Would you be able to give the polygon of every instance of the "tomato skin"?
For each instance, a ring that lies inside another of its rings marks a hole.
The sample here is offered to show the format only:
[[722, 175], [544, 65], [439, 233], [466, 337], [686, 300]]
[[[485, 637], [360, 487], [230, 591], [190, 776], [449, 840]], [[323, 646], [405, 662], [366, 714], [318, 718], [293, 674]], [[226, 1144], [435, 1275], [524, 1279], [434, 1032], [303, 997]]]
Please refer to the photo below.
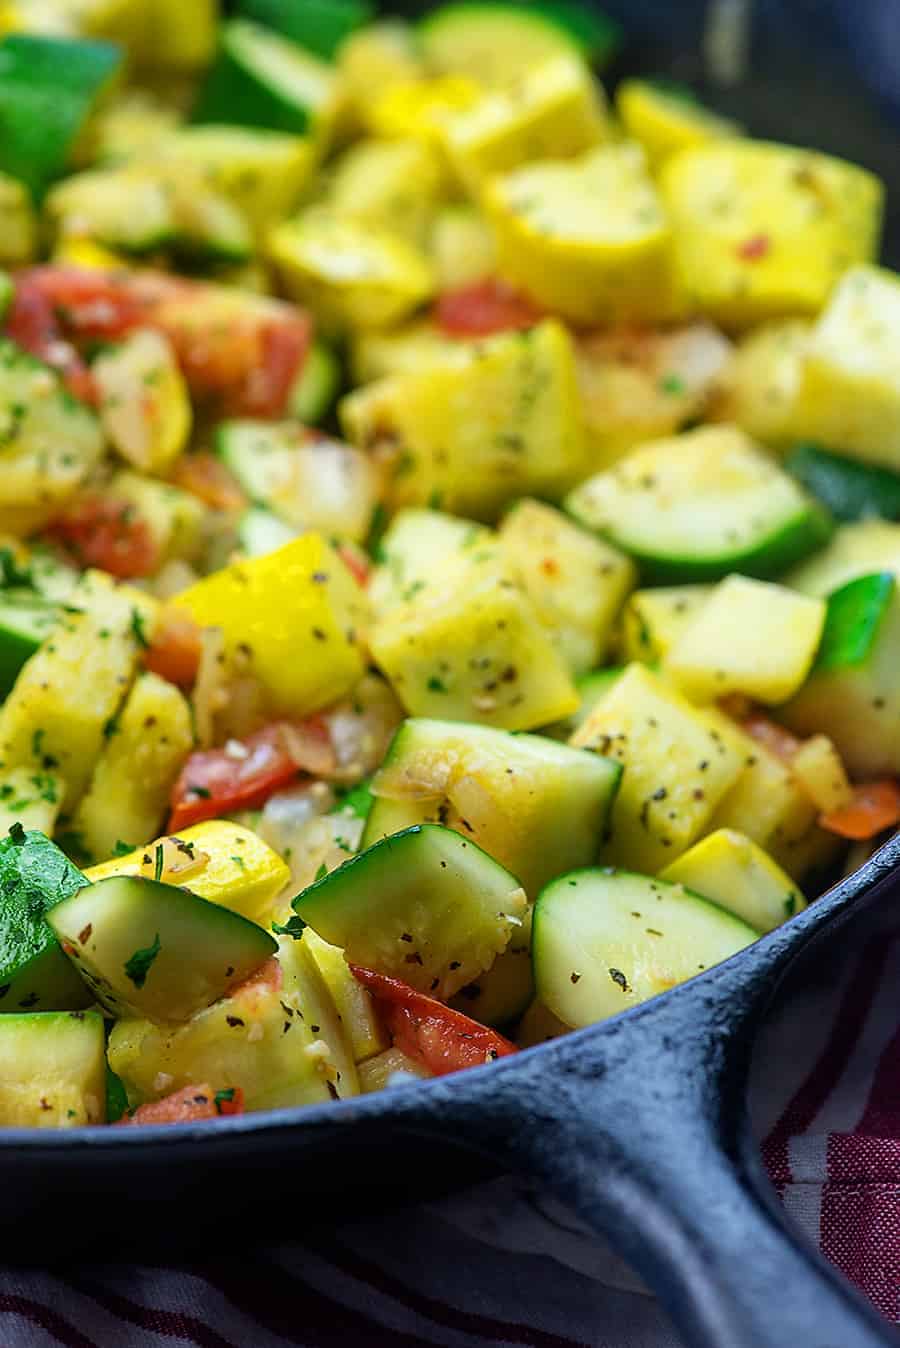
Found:
[[13, 299], [3, 327], [6, 333], [19, 347], [59, 372], [72, 396], [92, 405], [96, 403], [96, 389], [90, 372], [73, 346], [65, 340], [52, 304], [37, 288], [20, 281], [16, 283]]
[[357, 583], [361, 588], [365, 588], [369, 581], [371, 569], [367, 558], [361, 550], [349, 544], [342, 543], [337, 546], [337, 553]]
[[190, 755], [172, 791], [168, 828], [170, 832], [235, 811], [258, 808], [276, 791], [294, 782], [301, 770], [319, 772], [334, 760], [328, 724], [320, 717], [314, 716], [301, 723], [275, 722], [240, 742], [247, 754], [234, 757], [224, 749], [200, 750]]
[[285, 412], [292, 387], [302, 368], [310, 344], [311, 328], [308, 320], [299, 316], [292, 321], [265, 323], [259, 331], [258, 340], [259, 347], [258, 364], [249, 368], [241, 388], [234, 397], [229, 399], [229, 408], [234, 414], [251, 417], [274, 418]]
[[182, 456], [171, 473], [171, 480], [174, 484], [196, 496], [213, 509], [231, 512], [242, 510], [247, 504], [246, 497], [231, 474], [221, 461], [207, 450]]
[[238, 1086], [227, 1092], [215, 1092], [207, 1083], [187, 1086], [157, 1101], [149, 1102], [138, 1107], [133, 1114], [124, 1116], [115, 1126], [123, 1126], [186, 1123], [245, 1113], [243, 1093]]
[[86, 494], [75, 500], [48, 526], [47, 535], [61, 544], [76, 564], [82, 567], [95, 566], [120, 579], [135, 579], [153, 574], [160, 562], [158, 550], [146, 522], [138, 516], [132, 503], [112, 497]]
[[900, 785], [894, 778], [857, 785], [854, 789], [854, 798], [850, 805], [820, 816], [819, 823], [823, 828], [843, 838], [855, 841], [863, 841], [873, 838], [886, 829], [900, 823]]
[[425, 994], [418, 992], [400, 980], [351, 964], [350, 968], [357, 980], [372, 993], [381, 1005], [384, 1023], [396, 1046], [410, 1057], [423, 1064], [437, 1077], [487, 1062], [517, 1052], [515, 1045], [501, 1035]]
[[164, 611], [155, 629], [150, 645], [144, 652], [143, 663], [146, 669], [183, 689], [192, 687], [196, 680], [202, 653], [201, 628], [187, 615], [170, 609]]
[[488, 278], [462, 288], [444, 293], [438, 300], [435, 307], [435, 317], [438, 324], [448, 335], [461, 337], [488, 336], [500, 332], [526, 329], [538, 322], [541, 315], [526, 297], [496, 278]]

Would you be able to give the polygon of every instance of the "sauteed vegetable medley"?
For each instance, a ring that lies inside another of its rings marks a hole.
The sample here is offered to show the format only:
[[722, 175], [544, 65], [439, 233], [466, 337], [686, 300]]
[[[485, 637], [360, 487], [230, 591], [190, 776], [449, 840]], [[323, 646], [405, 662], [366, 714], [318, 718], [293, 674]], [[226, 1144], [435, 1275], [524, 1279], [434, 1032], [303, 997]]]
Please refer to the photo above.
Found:
[[483, 1063], [626, 1009], [724, 959], [798, 912], [841, 864], [855, 866], [900, 816], [900, 277], [877, 266], [883, 187], [867, 170], [817, 152], [755, 140], [672, 86], [631, 78], [607, 95], [596, 75], [618, 41], [616, 26], [563, 0], [453, 0], [415, 24], [376, 17], [366, 0], [242, 0], [226, 21], [209, 0], [4, 0], [0, 5], [0, 1043], [0, 1125], [173, 1122], [326, 1101]]

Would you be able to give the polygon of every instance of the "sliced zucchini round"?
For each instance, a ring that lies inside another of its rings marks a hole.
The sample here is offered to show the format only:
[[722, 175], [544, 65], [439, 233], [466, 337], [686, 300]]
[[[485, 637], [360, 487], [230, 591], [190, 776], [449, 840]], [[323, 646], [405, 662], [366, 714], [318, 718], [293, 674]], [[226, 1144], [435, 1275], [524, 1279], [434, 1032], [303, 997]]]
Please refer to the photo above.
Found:
[[579, 1028], [623, 1011], [697, 975], [755, 941], [759, 934], [736, 917], [683, 887], [627, 871], [604, 868], [573, 872], [552, 882], [542, 892], [535, 906], [532, 949], [537, 999], [568, 1026]]

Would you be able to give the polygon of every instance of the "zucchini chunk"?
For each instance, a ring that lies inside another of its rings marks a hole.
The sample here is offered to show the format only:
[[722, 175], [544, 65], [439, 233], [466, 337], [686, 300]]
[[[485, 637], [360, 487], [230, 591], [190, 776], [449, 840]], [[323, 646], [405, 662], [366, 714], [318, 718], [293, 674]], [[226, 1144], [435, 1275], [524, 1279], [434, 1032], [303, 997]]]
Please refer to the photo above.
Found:
[[536, 989], [540, 1002], [566, 1025], [577, 1029], [624, 1011], [684, 981], [726, 959], [757, 939], [759, 933], [730, 913], [683, 887], [642, 875], [611, 869], [577, 871], [553, 881], [540, 895], [535, 908], [533, 944]]
[[49, 909], [89, 883], [55, 844], [40, 832], [23, 829], [19, 823], [0, 843], [0, 1012], [19, 1012], [23, 1010], [76, 1010], [91, 1004], [91, 997], [44, 918]]
[[70, 1012], [40, 1012], [0, 1016], [0, 1127], [65, 1128], [106, 1122], [106, 1067], [104, 1019], [98, 1012], [78, 1010]]
[[608, 471], [589, 479], [568, 496], [565, 507], [581, 524], [594, 529], [635, 559], [646, 579], [654, 583], [679, 584], [718, 579], [732, 571], [763, 578], [774, 576], [826, 543], [832, 528], [827, 514], [766, 453], [736, 427], [709, 426], [642, 446]]
[[598, 855], [621, 774], [620, 765], [591, 752], [561, 744], [540, 735], [517, 734], [478, 725], [410, 718], [397, 729], [383, 765], [371, 783], [374, 800], [366, 822], [363, 846], [413, 823], [438, 822], [470, 838], [513, 873], [532, 897], [556, 874], [593, 862]]
[[342, 382], [342, 370], [340, 361], [333, 348], [320, 339], [314, 338], [289, 396], [288, 408], [289, 414], [307, 425], [316, 425], [326, 416], [333, 406]]
[[300, 536], [300, 530], [293, 528], [268, 510], [261, 507], [252, 507], [243, 513], [237, 523], [236, 530], [237, 541], [241, 552], [247, 558], [264, 556], [281, 548]]
[[58, 607], [30, 591], [23, 589], [15, 589], [4, 592], [0, 601], [0, 701], [9, 694], [21, 669], [57, 625], [59, 614]]
[[841, 525], [836, 529], [830, 543], [821, 552], [790, 572], [785, 582], [802, 593], [825, 598], [852, 579], [887, 571], [900, 577], [900, 524], [873, 519], [865, 519], [858, 522]]
[[346, 38], [369, 23], [375, 16], [375, 5], [368, 0], [305, 0], [299, 5], [293, 0], [240, 0], [236, 11], [255, 22], [270, 28], [324, 60], [331, 61]]
[[692, 623], [713, 592], [713, 587], [704, 585], [686, 585], [682, 586], [647, 588], [635, 591], [627, 599], [621, 614], [620, 635], [620, 651], [622, 659], [628, 662], [635, 661], [652, 665], [664, 660], [681, 635]]
[[[47, 921], [97, 1000], [116, 1016], [143, 1016], [158, 1022], [186, 1020], [197, 1010], [212, 1003], [230, 987], [253, 973], [277, 948], [272, 937], [255, 924], [221, 906], [202, 899], [174, 885], [136, 876], [113, 876], [80, 889], [47, 912]], [[160, 868], [164, 858], [159, 847]]]
[[761, 933], [769, 932], [808, 905], [796, 883], [753, 841], [735, 830], [719, 829], [700, 841], [659, 874], [659, 879], [683, 886], [715, 903]]
[[419, 825], [381, 840], [302, 892], [294, 901], [295, 912], [325, 940], [344, 949], [347, 960], [403, 980], [418, 990], [445, 1000], [482, 973], [507, 946], [512, 936], [521, 927], [528, 901], [517, 879], [478, 846], [451, 830], [434, 825]]
[[826, 450], [812, 442], [796, 445], [785, 460], [785, 466], [811, 494], [818, 498], [836, 519], [844, 522], [876, 517], [891, 521], [900, 520], [900, 474]]
[[805, 685], [779, 713], [786, 724], [800, 735], [823, 731], [832, 739], [852, 775], [865, 779], [900, 772], [900, 681], [897, 674], [900, 658], [900, 595], [897, 577], [887, 571], [854, 579], [829, 595], [824, 632], [816, 663]]
[[439, 584], [444, 562], [489, 542], [492, 536], [488, 529], [477, 523], [438, 511], [412, 508], [400, 511], [394, 516], [380, 540], [376, 553], [378, 564], [367, 587], [375, 610], [379, 614], [413, 599], [431, 585]]

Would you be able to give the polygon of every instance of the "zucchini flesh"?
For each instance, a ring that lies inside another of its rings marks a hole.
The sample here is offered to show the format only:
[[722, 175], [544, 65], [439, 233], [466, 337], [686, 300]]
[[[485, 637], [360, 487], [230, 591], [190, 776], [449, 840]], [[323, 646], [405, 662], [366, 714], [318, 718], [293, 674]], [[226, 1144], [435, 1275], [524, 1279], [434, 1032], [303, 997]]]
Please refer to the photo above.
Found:
[[329, 943], [343, 948], [348, 961], [403, 980], [418, 990], [445, 1000], [482, 973], [508, 945], [512, 935], [521, 928], [527, 907], [526, 897], [517, 880], [478, 846], [449, 829], [422, 824], [381, 840], [304, 890], [292, 904], [299, 917]]
[[104, 1020], [97, 1011], [37, 1012], [0, 1017], [0, 1126], [51, 1128], [104, 1123], [106, 1119], [106, 1069]]
[[554, 881], [539, 896], [534, 913], [533, 956], [537, 997], [545, 1007], [567, 1025], [577, 1029], [614, 1015], [689, 979], [736, 953], [757, 939], [757, 932], [734, 916], [679, 885], [616, 869], [595, 869], [571, 873]]

